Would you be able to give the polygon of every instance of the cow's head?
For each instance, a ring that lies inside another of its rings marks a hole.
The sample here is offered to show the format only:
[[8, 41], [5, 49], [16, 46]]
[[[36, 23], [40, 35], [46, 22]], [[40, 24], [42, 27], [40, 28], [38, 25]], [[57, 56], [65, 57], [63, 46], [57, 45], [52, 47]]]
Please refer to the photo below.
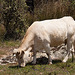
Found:
[[31, 53], [29, 49], [25, 51], [21, 50], [20, 52], [18, 49], [14, 49], [13, 51], [13, 55], [15, 55], [17, 59], [19, 66], [24, 67], [25, 67], [25, 66], [27, 63], [32, 61], [32, 51]]

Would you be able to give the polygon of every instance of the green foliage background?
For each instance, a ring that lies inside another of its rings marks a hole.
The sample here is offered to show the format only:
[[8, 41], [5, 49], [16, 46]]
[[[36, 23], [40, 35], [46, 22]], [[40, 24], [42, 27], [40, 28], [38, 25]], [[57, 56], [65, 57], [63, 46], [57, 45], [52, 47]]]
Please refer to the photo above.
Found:
[[[4, 25], [6, 31], [4, 32], [6, 33], [1, 33], [4, 35], [4, 39], [19, 39], [23, 38], [24, 35], [27, 29], [34, 21], [39, 20], [51, 19], [55, 18], [59, 18], [65, 16], [72, 16], [75, 20], [75, 0], [0, 0], [0, 27], [2, 28]], [[3, 31], [2, 29], [0, 32]], [[1, 26], [2, 24], [3, 26]]]

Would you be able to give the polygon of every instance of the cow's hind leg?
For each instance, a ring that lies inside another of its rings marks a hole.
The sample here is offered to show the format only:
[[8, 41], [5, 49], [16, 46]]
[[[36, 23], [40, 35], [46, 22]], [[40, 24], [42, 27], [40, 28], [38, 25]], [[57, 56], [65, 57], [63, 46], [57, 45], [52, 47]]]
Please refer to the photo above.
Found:
[[72, 40], [73, 39], [69, 38], [67, 40], [67, 54], [63, 61], [64, 62], [66, 62], [68, 59], [71, 51], [70, 51], [72, 48]]

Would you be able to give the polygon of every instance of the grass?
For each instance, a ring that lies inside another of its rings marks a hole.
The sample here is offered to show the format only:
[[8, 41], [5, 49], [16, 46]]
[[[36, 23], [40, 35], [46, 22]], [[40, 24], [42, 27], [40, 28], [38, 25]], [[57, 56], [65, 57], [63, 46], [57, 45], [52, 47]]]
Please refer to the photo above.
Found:
[[11, 50], [12, 49], [16, 48], [20, 45], [20, 41], [15, 41], [12, 40], [8, 41], [0, 41], [0, 58], [3, 54], [4, 55], [8, 54]]
[[4, 66], [0, 65], [0, 75], [5, 75], [3, 74], [8, 75], [75, 75], [75, 63], [68, 62], [66, 63], [59, 62], [51, 65], [45, 64], [39, 64], [33, 65], [29, 64], [25, 66], [27, 67], [21, 68], [15, 65], [17, 65], [18, 64], [14, 64], [2, 65]]
[[[16, 65], [18, 64], [10, 64], [4, 65], [0, 65], [0, 75], [75, 75], [75, 60], [72, 64], [71, 60], [72, 61], [70, 58], [67, 63], [63, 63], [60, 61], [53, 61], [53, 64], [52, 65], [44, 64], [43, 63], [40, 59], [40, 62], [35, 65], [30, 64], [32, 63], [26, 65], [24, 68], [21, 68]], [[8, 48], [12, 47], [16, 47], [20, 45], [20, 41], [11, 41], [13, 40], [9, 41], [0, 42], [0, 55], [2, 55], [6, 54], [6, 51], [5, 50], [3, 51], [2, 49], [6, 49], [8, 46]], [[47, 61], [49, 59], [42, 59], [43, 61]]]
[[20, 45], [20, 40], [16, 41], [11, 40], [9, 41], [0, 41], [0, 47], [16, 47]]

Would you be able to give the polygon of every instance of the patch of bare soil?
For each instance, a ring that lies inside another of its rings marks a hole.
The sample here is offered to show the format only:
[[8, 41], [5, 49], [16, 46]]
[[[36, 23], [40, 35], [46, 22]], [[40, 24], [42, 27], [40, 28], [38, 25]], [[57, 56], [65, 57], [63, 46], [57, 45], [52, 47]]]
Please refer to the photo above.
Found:
[[14, 47], [0, 47], [0, 64], [2, 65], [6, 65], [8, 63], [16, 63], [16, 58], [14, 58], [12, 54], [13, 48]]
[[12, 53], [13, 49], [13, 47], [0, 47], [0, 58], [4, 56], [5, 55], [10, 55]]

